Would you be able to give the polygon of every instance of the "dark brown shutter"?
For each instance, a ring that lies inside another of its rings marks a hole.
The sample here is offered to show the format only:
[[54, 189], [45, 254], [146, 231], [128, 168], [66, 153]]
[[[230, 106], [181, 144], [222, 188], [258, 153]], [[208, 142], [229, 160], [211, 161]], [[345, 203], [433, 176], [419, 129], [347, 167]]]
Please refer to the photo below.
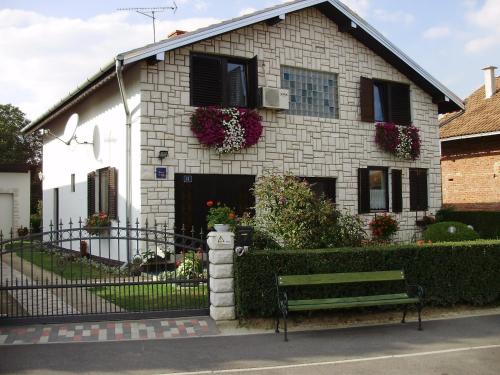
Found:
[[427, 175], [427, 170], [425, 169], [420, 169], [418, 172], [418, 190], [419, 194], [418, 196], [419, 210], [427, 210], [428, 208], [428, 196]]
[[405, 84], [391, 83], [390, 85], [391, 107], [390, 109], [391, 113], [390, 117], [392, 122], [399, 125], [410, 125], [411, 123], [410, 91], [409, 86]]
[[117, 193], [118, 187], [117, 172], [116, 168], [109, 167], [107, 170], [108, 176], [108, 215], [110, 219], [117, 219], [117, 198], [118, 194]]
[[87, 182], [88, 194], [87, 198], [88, 202], [88, 218], [96, 212], [95, 207], [95, 179], [96, 173], [92, 172], [87, 175]]
[[216, 57], [192, 55], [191, 60], [190, 78], [191, 90], [191, 104], [194, 106], [199, 106], [222, 105], [223, 99], [223, 78], [222, 63], [220, 59]]
[[248, 72], [248, 108], [253, 108], [251, 109], [257, 108], [258, 104], [258, 59], [256, 55], [254, 58], [250, 59], [247, 66]]
[[365, 77], [361, 77], [360, 86], [360, 96], [361, 116], [361, 120], [365, 122], [374, 122], [374, 108], [373, 85], [373, 80]]
[[402, 171], [397, 169], [391, 169], [392, 183], [392, 212], [402, 212]]
[[417, 211], [418, 209], [418, 197], [419, 193], [418, 192], [419, 188], [418, 179], [418, 170], [416, 169], [410, 169], [409, 172], [410, 194], [410, 210], [413, 211]]
[[370, 201], [369, 178], [369, 170], [365, 168], [359, 168], [358, 171], [358, 211], [361, 215], [361, 213], [366, 213], [370, 212]]

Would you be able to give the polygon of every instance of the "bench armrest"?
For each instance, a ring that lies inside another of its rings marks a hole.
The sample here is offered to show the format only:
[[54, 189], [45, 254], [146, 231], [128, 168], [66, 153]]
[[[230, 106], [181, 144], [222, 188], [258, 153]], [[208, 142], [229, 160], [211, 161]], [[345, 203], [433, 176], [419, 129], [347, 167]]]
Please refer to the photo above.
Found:
[[425, 295], [425, 292], [423, 287], [417, 284], [408, 284], [407, 287], [407, 292], [410, 297], [417, 297], [421, 300], [423, 300]]

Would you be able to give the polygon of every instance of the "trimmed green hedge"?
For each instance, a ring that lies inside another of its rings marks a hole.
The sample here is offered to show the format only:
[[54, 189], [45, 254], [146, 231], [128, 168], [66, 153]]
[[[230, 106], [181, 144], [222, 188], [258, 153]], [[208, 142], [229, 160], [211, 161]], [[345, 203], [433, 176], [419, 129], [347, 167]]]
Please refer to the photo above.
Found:
[[464, 223], [468, 225], [472, 225], [481, 238], [490, 239], [495, 239], [500, 238], [500, 212], [476, 211], [464, 211], [440, 210], [436, 215], [436, 219], [439, 221], [456, 221]]
[[[445, 222], [440, 222], [430, 225], [423, 233], [423, 238], [425, 241], [440, 242], [473, 241], [478, 239], [479, 237], [478, 233], [472, 229], [467, 226], [469, 225], [459, 222], [447, 221]], [[450, 234], [449, 229], [450, 227], [455, 227], [455, 232]]]
[[[426, 294], [426, 305], [449, 306], [460, 303], [479, 305], [489, 304], [500, 301], [500, 241], [477, 241], [473, 242], [447, 243], [420, 246], [414, 245], [393, 246], [365, 248], [317, 250], [293, 250], [255, 251], [235, 258], [235, 294], [238, 317], [271, 317], [276, 311], [276, 291], [274, 273], [283, 274], [303, 274], [345, 272], [357, 272], [399, 269], [404, 269], [409, 283], [417, 283], [424, 286]], [[294, 298], [326, 297], [343, 296], [370, 293], [387, 293], [401, 288], [401, 284], [387, 283], [364, 283], [341, 286], [317, 286], [297, 289], [289, 291]]]

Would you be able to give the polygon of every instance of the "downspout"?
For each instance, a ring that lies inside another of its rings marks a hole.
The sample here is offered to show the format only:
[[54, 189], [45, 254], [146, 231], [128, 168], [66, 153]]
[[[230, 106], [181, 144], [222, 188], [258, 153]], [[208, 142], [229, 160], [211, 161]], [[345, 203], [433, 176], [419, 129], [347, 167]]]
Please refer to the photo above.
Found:
[[[128, 104], [123, 79], [123, 60], [116, 59], [116, 74], [123, 105], [126, 117], [126, 193], [126, 212], [127, 234], [127, 238], [129, 238], [130, 234], [128, 228], [131, 223], [132, 203], [131, 204], [132, 198], [132, 183], [131, 174], [132, 170], [131, 157], [131, 124], [132, 126], [131, 113]], [[127, 263], [131, 263], [131, 251], [130, 240], [127, 239]]]

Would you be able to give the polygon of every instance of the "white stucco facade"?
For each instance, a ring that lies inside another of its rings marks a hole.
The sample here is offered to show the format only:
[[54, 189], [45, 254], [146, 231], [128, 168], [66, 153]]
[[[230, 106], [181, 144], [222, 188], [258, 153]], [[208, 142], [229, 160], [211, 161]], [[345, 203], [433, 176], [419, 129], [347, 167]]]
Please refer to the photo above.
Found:
[[6, 240], [11, 237], [11, 229], [13, 236], [17, 237], [17, 229], [23, 227], [30, 228], [30, 198], [31, 176], [29, 171], [23, 172], [0, 172], [0, 230]]

